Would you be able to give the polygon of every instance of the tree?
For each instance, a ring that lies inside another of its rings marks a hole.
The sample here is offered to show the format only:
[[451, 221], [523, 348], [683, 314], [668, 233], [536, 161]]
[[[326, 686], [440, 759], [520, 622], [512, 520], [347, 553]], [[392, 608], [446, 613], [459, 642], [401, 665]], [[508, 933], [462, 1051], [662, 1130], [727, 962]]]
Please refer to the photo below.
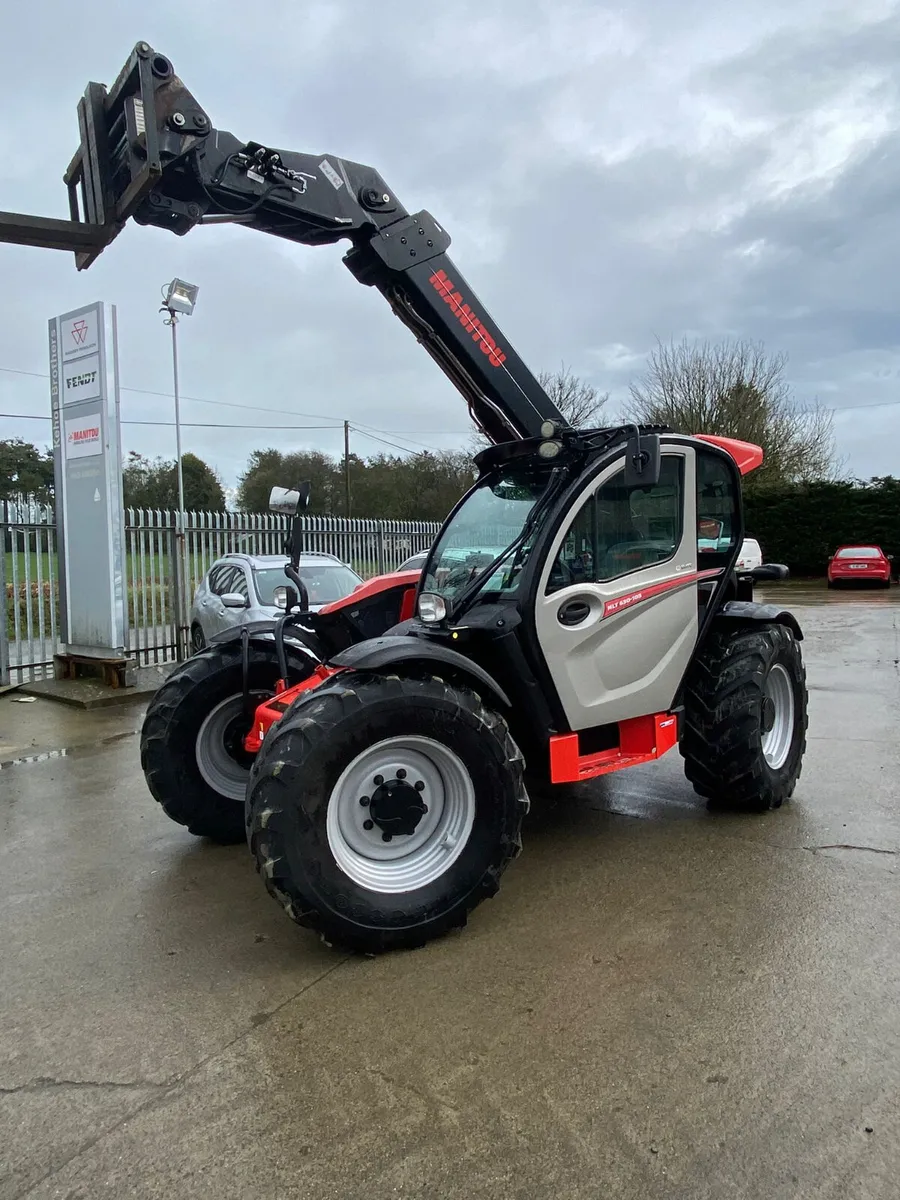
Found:
[[750, 489], [802, 481], [832, 478], [836, 470], [832, 412], [818, 405], [806, 409], [795, 407], [785, 375], [786, 355], [768, 355], [761, 344], [732, 339], [713, 345], [707, 342], [690, 344], [685, 340], [679, 343], [658, 344], [650, 356], [643, 377], [631, 385], [631, 400], [626, 410], [629, 418], [648, 423], [663, 423], [684, 434], [705, 433], [742, 439], [764, 448], [764, 464], [746, 479]]
[[8, 500], [20, 495], [33, 496], [39, 503], [50, 503], [54, 493], [54, 467], [52, 449], [42, 451], [35, 445], [20, 438], [0, 440], [0, 500]]
[[[574, 428], [591, 428], [600, 425], [602, 411], [609, 398], [609, 394], [600, 392], [595, 386], [578, 376], [563, 362], [556, 371], [543, 370], [535, 377], [570, 426]], [[489, 445], [489, 441], [477, 428], [470, 441], [470, 452], [474, 455]]]
[[600, 393], [596, 387], [578, 376], [563, 362], [558, 370], [552, 372], [544, 370], [538, 374], [537, 379], [561, 413], [573, 428], [592, 428], [600, 424], [600, 414], [609, 397], [607, 393]]
[[[123, 487], [125, 508], [178, 511], [177, 461], [158, 458], [151, 460], [131, 450], [123, 468]], [[188, 451], [182, 455], [182, 468], [185, 509], [190, 512], [225, 510], [225, 495], [219, 475], [203, 460]]]
[[342, 512], [343, 482], [335, 461], [320, 451], [307, 451], [285, 454], [273, 448], [254, 451], [250, 456], [247, 467], [238, 480], [237, 504], [243, 511], [263, 513], [268, 511], [269, 496], [273, 486], [293, 487], [306, 481], [311, 484], [310, 502], [308, 510], [309, 514], [329, 514]]

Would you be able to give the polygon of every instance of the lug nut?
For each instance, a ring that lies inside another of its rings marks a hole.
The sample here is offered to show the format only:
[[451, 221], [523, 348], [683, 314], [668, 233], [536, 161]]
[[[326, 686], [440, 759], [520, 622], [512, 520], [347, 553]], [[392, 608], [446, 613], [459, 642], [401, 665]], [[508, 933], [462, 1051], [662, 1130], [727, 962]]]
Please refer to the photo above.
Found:
[[421, 780], [416, 782], [414, 786], [416, 790], [422, 792], [425, 788], [425, 783]]
[[422, 808], [422, 815], [427, 815], [428, 811], [428, 809], [427, 805], [423, 805]]
[[366, 831], [374, 829], [374, 822], [370, 819], [366, 819], [363, 823], [363, 827]]
[[384, 782], [383, 776], [379, 774], [374, 777], [374, 782], [377, 786], [381, 786]]
[[404, 780], [407, 776], [407, 772], [404, 768], [399, 768], [396, 772], [397, 779]]
[[359, 802], [361, 806], [366, 807], [370, 804], [370, 797], [366, 796], [361, 797]]
[[392, 839], [392, 835], [385, 831], [382, 835], [383, 842], [390, 842]]

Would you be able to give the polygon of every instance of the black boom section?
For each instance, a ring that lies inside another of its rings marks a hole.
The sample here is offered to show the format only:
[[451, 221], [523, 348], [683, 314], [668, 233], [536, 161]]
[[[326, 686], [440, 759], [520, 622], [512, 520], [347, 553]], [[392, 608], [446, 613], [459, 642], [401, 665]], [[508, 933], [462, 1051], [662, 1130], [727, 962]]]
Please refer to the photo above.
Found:
[[380, 291], [466, 399], [472, 417], [494, 444], [539, 436], [546, 420], [564, 430], [567, 422], [447, 256], [451, 238], [429, 212], [408, 213], [379, 173], [370, 167], [331, 155], [300, 153], [245, 141], [213, 126], [210, 118], [177, 76], [170, 61], [145, 42], [139, 42], [110, 90], [91, 82], [77, 108], [81, 143], [66, 173], [71, 219], [62, 221], [0, 212], [0, 241], [74, 251], [78, 269], [87, 269], [130, 219], [183, 235], [201, 224], [232, 222], [309, 246], [350, 241], [344, 261], [357, 280]]

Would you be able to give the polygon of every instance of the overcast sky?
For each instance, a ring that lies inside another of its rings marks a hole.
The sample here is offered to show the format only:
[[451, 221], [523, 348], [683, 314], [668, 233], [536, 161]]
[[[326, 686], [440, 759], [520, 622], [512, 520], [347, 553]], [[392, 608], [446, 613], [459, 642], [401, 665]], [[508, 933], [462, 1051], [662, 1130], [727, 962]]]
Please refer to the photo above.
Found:
[[[0, 0], [9, 38], [0, 79], [0, 209], [67, 216], [62, 174], [77, 144], [75, 106], [89, 79], [111, 84], [138, 39], [167, 55], [218, 128], [280, 148], [338, 155], [375, 166], [411, 212], [426, 207], [451, 232], [451, 255], [507, 336], [534, 371], [565, 363], [612, 395], [612, 416], [657, 338], [748, 336], [787, 354], [796, 402], [834, 405], [839, 451], [853, 475], [900, 474], [900, 1], [755, 0], [729, 7], [690, 0], [633, 0], [628, 6], [565, 0], [508, 0], [435, 6], [353, 0], [203, 0], [107, 5], [96, 23], [62, 0], [20, 6]], [[337, 424], [345, 418], [400, 446], [450, 448], [466, 444], [472, 428], [463, 401], [374, 290], [358, 286], [341, 262], [342, 246], [308, 249], [234, 227], [199, 228], [184, 238], [131, 224], [88, 272], [77, 273], [70, 254], [0, 245], [0, 412], [48, 414], [47, 318], [99, 298], [118, 306], [122, 379], [123, 390], [122, 419], [172, 421], [170, 335], [157, 312], [161, 286], [176, 274], [201, 286], [197, 311], [179, 327], [185, 422], [251, 425], [241, 429], [184, 428], [184, 446], [207, 459], [232, 486], [253, 447], [314, 448], [341, 453], [341, 429], [263, 429], [265, 425]], [[174, 457], [174, 429], [125, 424], [124, 448]], [[49, 423], [0, 417], [0, 434], [49, 443]], [[352, 446], [361, 455], [387, 448], [355, 431]]]

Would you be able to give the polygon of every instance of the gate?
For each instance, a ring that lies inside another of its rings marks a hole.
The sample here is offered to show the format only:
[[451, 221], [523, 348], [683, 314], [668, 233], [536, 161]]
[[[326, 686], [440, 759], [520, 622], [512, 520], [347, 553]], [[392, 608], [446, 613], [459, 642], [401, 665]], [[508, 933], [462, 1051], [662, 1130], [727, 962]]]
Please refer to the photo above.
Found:
[[[0, 626], [0, 684], [30, 682], [53, 676], [53, 657], [61, 650], [60, 602], [54, 508], [25, 499], [0, 503], [0, 594], [6, 598], [6, 619]], [[177, 572], [176, 514], [167, 510], [125, 510], [125, 588], [127, 599], [128, 655], [140, 666], [171, 662], [181, 658]], [[309, 516], [303, 519], [305, 549], [334, 554], [364, 578], [398, 569], [406, 558], [430, 546], [441, 526], [436, 522], [406, 522]], [[288, 537], [289, 518], [273, 514], [194, 512], [185, 515], [185, 554], [188, 566], [187, 609], [197, 584], [215, 560], [226, 553], [282, 554]]]

